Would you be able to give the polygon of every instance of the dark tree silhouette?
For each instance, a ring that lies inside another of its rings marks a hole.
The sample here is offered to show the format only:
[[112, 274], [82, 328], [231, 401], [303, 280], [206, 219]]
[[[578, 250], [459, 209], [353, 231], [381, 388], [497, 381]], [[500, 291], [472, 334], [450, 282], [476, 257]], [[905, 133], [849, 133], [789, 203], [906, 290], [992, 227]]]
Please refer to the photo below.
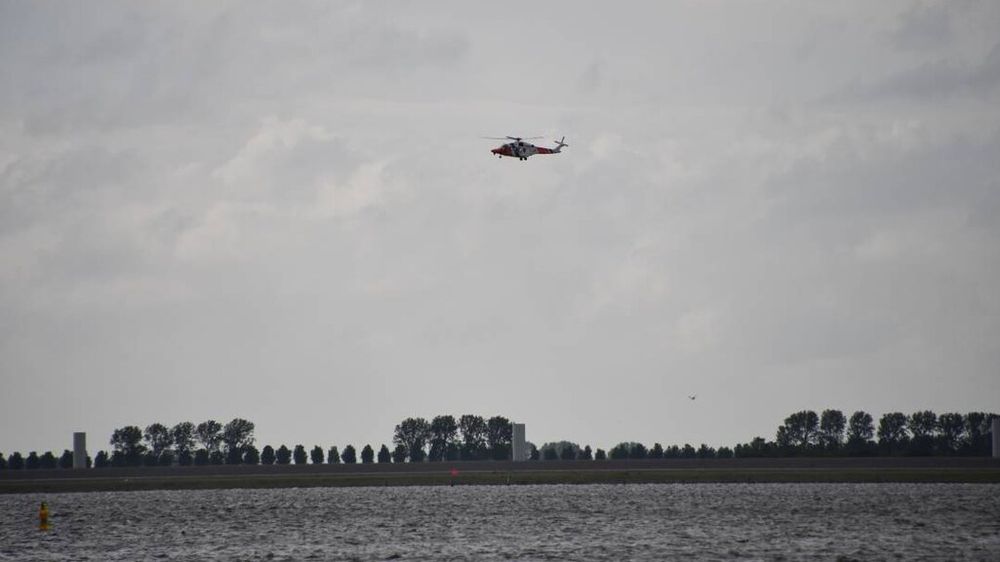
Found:
[[487, 420], [487, 435], [486, 433], [487, 444], [491, 457], [495, 460], [504, 460], [509, 458], [511, 453], [512, 433], [512, 424], [508, 418], [501, 416], [495, 416]]
[[218, 450], [222, 442], [222, 425], [214, 420], [208, 420], [197, 425], [195, 429], [195, 436], [199, 443], [210, 453]]
[[654, 443], [654, 446], [649, 450], [648, 458], [653, 459], [662, 459], [664, 454], [663, 449], [660, 443]]
[[275, 451], [270, 445], [266, 445], [261, 452], [261, 456], [260, 460], [262, 465], [273, 465], [276, 460]]
[[252, 465], [256, 465], [260, 463], [260, 453], [256, 447], [252, 445], [248, 445], [245, 447], [245, 451], [243, 459], [244, 464]]
[[119, 455], [121, 465], [136, 466], [141, 465], [142, 456], [146, 449], [142, 442], [142, 431], [136, 426], [126, 426], [114, 431], [110, 441], [110, 444]]
[[718, 449], [716, 454], [717, 458], [724, 459], [733, 458], [734, 454], [732, 449], [728, 447], [724, 446]]
[[175, 425], [170, 431], [173, 444], [179, 456], [182, 456], [186, 452], [190, 453], [194, 448], [195, 444], [195, 425], [190, 422], [182, 422]]
[[579, 453], [577, 457], [578, 460], [589, 461], [593, 459], [593, 453], [591, 448], [588, 444]]
[[222, 442], [224, 444], [226, 455], [237, 460], [236, 465], [245, 453], [247, 447], [254, 444], [255, 439], [253, 435], [255, 426], [252, 422], [241, 418], [235, 418], [226, 424], [222, 431]]
[[607, 457], [606, 453], [603, 449], [599, 448], [597, 448], [595, 454], [595, 460], [599, 461], [603, 461], [607, 459]]
[[341, 464], [341, 459], [339, 451], [336, 446], [332, 446], [329, 450], [327, 458], [327, 464]]
[[170, 450], [166, 450], [161, 453], [157, 459], [157, 464], [160, 466], [172, 466], [175, 458], [173, 451]]
[[183, 450], [178, 455], [178, 464], [181, 466], [190, 466], [193, 462], [193, 456], [190, 450]]
[[25, 461], [25, 468], [31, 470], [35, 470], [40, 468], [40, 460], [38, 455], [36, 451], [31, 451]]
[[627, 442], [623, 442], [618, 444], [609, 451], [609, 457], [613, 460], [618, 460], [627, 459], [631, 448], [631, 444]]
[[796, 448], [802, 452], [807, 452], [811, 446], [816, 444], [819, 421], [817, 414], [812, 411], [801, 411], [791, 415], [784, 420], [784, 424], [779, 427], [776, 439], [780, 446], [788, 446]]
[[698, 458], [715, 458], [716, 452], [714, 448], [710, 447], [705, 444], [701, 444], [697, 452]]
[[146, 427], [143, 434], [148, 450], [158, 457], [164, 451], [168, 449], [172, 446], [173, 442], [171, 431], [164, 425], [160, 423], [153, 423]]
[[366, 446], [362, 449], [361, 454], [361, 459], [363, 464], [369, 464], [373, 463], [374, 459], [374, 451], [370, 445], [371, 444], [366, 444]]
[[66, 469], [73, 468], [73, 461], [74, 457], [73, 452], [65, 449], [63, 453], [59, 459], [58, 464], [59, 468]]
[[379, 450], [377, 458], [377, 462], [381, 464], [384, 463], [390, 463], [392, 459], [391, 457], [391, 453], [388, 448], [384, 443]]
[[407, 448], [403, 445], [397, 445], [392, 452], [392, 463], [403, 463], [406, 461], [407, 453]]
[[839, 410], [827, 409], [822, 412], [820, 419], [818, 442], [825, 450], [833, 452], [838, 451], [844, 443], [844, 433], [846, 426], [846, 419], [843, 413]]
[[2, 453], [0, 453], [0, 470], [3, 470], [8, 468], [7, 460], [6, 459]]
[[908, 426], [912, 434], [912, 438], [910, 442], [908, 454], [916, 456], [928, 456], [933, 454], [936, 437], [936, 433], [938, 422], [937, 415], [930, 410], [914, 412], [908, 419]]
[[435, 462], [443, 460], [447, 453], [449, 446], [453, 444], [457, 438], [458, 425], [454, 417], [450, 415], [443, 415], [433, 418], [430, 424], [430, 451], [428, 456], [428, 460]]
[[13, 452], [8, 460], [8, 468], [12, 470], [21, 470], [25, 468], [26, 461], [25, 460], [20, 452]]
[[878, 434], [879, 444], [884, 452], [891, 455], [899, 452], [906, 446], [908, 439], [906, 424], [907, 418], [904, 414], [897, 412], [893, 413], [887, 413], [882, 416], [879, 423]]
[[351, 445], [346, 445], [341, 456], [344, 463], [347, 464], [355, 464], [357, 460], [355, 448]]
[[199, 466], [204, 466], [209, 464], [210, 458], [210, 453], [205, 448], [201, 448], [195, 451], [194, 459], [194, 465]]
[[647, 458], [648, 454], [647, 448], [641, 443], [635, 442], [636, 443], [631, 443], [629, 447], [628, 458], [633, 459], [643, 459]]
[[686, 443], [681, 450], [680, 453], [681, 458], [697, 458], [697, 452], [693, 446]]
[[559, 455], [554, 447], [549, 449], [545, 449], [543, 455], [543, 459], [546, 461], [554, 461], [559, 459]]
[[56, 468], [58, 464], [58, 460], [51, 451], [46, 451], [48, 452], [43, 453], [39, 459], [39, 467], [43, 469], [52, 469]]
[[308, 457], [303, 445], [298, 444], [294, 447], [293, 456], [293, 460], [296, 465], [301, 465], [307, 463]]
[[290, 464], [292, 455], [291, 451], [285, 445], [281, 445], [276, 451], [276, 464], [283, 465]]
[[944, 413], [938, 419], [939, 441], [938, 450], [947, 455], [955, 454], [959, 451], [965, 432], [965, 421], [962, 415], [958, 413]]
[[324, 451], [320, 446], [316, 445], [310, 452], [310, 456], [312, 464], [324, 464]]
[[430, 424], [423, 418], [406, 418], [395, 427], [393, 441], [397, 445], [403, 445], [407, 450], [409, 458], [411, 462], [423, 462], [425, 454], [424, 450], [427, 440], [431, 436]]
[[159, 465], [159, 456], [155, 454], [151, 451], [148, 451], [143, 454], [142, 459], [142, 465], [148, 467], [153, 467]]
[[464, 460], [479, 460], [485, 458], [487, 450], [486, 440], [487, 434], [487, 426], [486, 422], [482, 416], [472, 415], [467, 414], [460, 417], [458, 425], [462, 436], [461, 458]]

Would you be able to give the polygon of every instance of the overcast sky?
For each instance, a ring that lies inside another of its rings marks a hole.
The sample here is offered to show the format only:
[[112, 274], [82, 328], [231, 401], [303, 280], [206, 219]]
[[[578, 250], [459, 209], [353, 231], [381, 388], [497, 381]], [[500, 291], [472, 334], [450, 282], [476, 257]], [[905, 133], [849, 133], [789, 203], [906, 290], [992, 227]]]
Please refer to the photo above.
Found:
[[[0, 2], [0, 453], [70, 449], [72, 431], [88, 431], [90, 452], [104, 448], [114, 427], [243, 417], [256, 422], [257, 445], [389, 444], [395, 423], [407, 416], [502, 414], [525, 424], [534, 443], [565, 439], [607, 448], [622, 440], [720, 446], [767, 436], [793, 411], [998, 411], [1000, 401], [1000, 2], [957, 0], [944, 2], [647, 2], [418, 3], [413, 2], [223, 3]], [[565, 137], [570, 146], [561, 155], [497, 160], [485, 135]]]

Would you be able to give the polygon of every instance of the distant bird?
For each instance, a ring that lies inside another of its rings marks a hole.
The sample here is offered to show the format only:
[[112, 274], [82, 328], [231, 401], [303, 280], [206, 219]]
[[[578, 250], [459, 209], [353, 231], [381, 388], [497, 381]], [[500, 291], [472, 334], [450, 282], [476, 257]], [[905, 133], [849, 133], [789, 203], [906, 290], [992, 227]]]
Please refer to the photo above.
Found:
[[688, 398], [693, 401], [694, 400], [695, 400], [697, 395], [688, 395]]

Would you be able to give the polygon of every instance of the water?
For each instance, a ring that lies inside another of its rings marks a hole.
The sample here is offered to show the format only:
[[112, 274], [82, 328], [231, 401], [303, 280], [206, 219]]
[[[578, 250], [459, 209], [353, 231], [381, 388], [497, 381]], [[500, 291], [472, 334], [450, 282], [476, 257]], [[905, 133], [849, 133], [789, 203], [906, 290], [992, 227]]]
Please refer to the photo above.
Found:
[[[717, 559], [1000, 560], [1000, 485], [942, 484], [685, 484], [677, 485], [616, 485], [354, 488], [134, 492], [0, 496], [0, 560], [386, 560], [528, 560]], [[37, 508], [42, 499], [50, 504], [52, 530], [37, 531]]]

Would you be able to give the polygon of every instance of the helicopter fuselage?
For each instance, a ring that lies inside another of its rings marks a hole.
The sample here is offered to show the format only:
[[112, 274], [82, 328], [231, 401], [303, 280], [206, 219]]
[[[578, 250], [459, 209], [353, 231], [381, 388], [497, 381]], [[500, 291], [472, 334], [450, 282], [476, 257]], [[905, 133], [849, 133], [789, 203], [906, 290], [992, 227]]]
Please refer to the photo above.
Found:
[[559, 152], [558, 150], [536, 146], [530, 143], [522, 142], [512, 142], [493, 149], [491, 152], [501, 158], [505, 156], [510, 157], [515, 157], [524, 160], [531, 156], [539, 154], [553, 154]]

